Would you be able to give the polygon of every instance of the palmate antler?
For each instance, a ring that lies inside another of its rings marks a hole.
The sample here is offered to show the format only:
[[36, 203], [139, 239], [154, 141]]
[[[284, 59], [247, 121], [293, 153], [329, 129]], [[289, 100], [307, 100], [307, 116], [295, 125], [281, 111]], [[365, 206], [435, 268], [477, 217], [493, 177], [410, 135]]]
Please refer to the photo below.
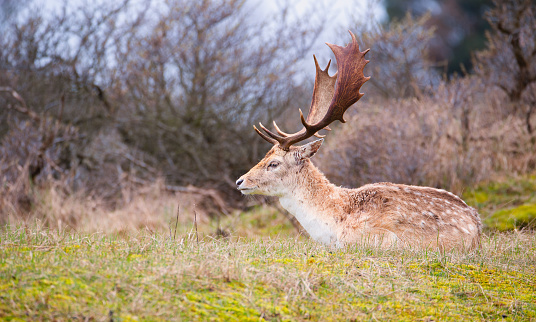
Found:
[[343, 117], [346, 110], [361, 98], [365, 94], [359, 92], [360, 87], [371, 77], [365, 77], [362, 70], [369, 61], [364, 58], [369, 49], [362, 52], [359, 51], [359, 46], [353, 33], [349, 32], [352, 38], [352, 42], [345, 47], [329, 44], [327, 44], [333, 52], [337, 61], [338, 71], [335, 75], [329, 76], [328, 71], [331, 60], [323, 71], [319, 66], [315, 56], [316, 74], [313, 96], [307, 120], [306, 120], [300, 108], [301, 121], [304, 127], [298, 132], [291, 134], [281, 131], [274, 121], [274, 124], [277, 134], [272, 132], [259, 123], [260, 127], [266, 134], [254, 127], [257, 133], [267, 141], [275, 145], [278, 144], [283, 150], [288, 150], [291, 145], [304, 140], [314, 135], [319, 135], [316, 133], [322, 129], [329, 129], [328, 125], [337, 120], [343, 123], [345, 122]]

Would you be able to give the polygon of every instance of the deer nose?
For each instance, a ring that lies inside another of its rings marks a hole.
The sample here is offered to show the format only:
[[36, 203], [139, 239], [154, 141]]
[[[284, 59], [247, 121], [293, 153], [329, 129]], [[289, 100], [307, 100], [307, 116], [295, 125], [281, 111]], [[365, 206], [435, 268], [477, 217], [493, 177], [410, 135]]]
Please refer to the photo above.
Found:
[[239, 186], [243, 183], [244, 180], [243, 179], [239, 179], [236, 181], [236, 185]]

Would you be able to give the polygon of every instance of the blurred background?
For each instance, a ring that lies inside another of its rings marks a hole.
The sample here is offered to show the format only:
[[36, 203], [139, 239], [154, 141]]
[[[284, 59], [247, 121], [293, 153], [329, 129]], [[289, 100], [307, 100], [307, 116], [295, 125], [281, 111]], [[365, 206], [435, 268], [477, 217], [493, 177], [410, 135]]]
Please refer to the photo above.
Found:
[[288, 132], [300, 129], [298, 108], [306, 109], [310, 102], [314, 80], [313, 52], [324, 67], [332, 56], [325, 42], [343, 45], [349, 41], [348, 29], [356, 33], [361, 49], [371, 48], [365, 73], [373, 78], [361, 88], [365, 95], [348, 113], [346, 125], [335, 124], [315, 162], [335, 184], [350, 187], [381, 181], [440, 187], [459, 194], [483, 182], [513, 176], [534, 175], [536, 164], [536, 4], [530, 0], [435, 0], [333, 1], [173, 0], [71, 1], [1, 0], [0, 11], [0, 224], [14, 223], [37, 218], [52, 227], [71, 227], [77, 229], [164, 229], [180, 206], [187, 212], [195, 207], [202, 221], [220, 220], [256, 204], [278, 205], [272, 198], [245, 198], [236, 190], [234, 181], [262, 158], [270, 146], [251, 129], [254, 123], [275, 120]]

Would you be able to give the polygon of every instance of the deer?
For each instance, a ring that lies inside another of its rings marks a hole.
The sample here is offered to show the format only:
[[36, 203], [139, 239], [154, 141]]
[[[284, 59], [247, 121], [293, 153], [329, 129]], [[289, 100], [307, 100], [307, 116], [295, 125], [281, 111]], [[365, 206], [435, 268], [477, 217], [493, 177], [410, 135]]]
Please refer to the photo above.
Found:
[[[334, 185], [326, 177], [310, 160], [322, 145], [324, 135], [318, 134], [320, 130], [331, 130], [329, 125], [337, 120], [345, 124], [344, 112], [364, 95], [359, 89], [370, 77], [364, 77], [364, 66], [370, 62], [364, 58], [369, 49], [360, 51], [355, 35], [350, 31], [352, 41], [344, 47], [327, 43], [335, 57], [338, 71], [331, 77], [329, 73], [330, 59], [325, 70], [321, 69], [315, 56], [316, 75], [309, 113], [306, 120], [300, 108], [300, 117], [303, 127], [298, 132], [290, 134], [282, 131], [274, 121], [275, 133], [259, 123], [260, 130], [254, 125], [254, 130], [265, 140], [273, 145], [262, 160], [236, 181], [237, 188], [244, 195], [258, 194], [278, 197], [282, 207], [295, 217], [311, 238], [322, 244], [338, 248], [357, 243], [369, 243], [383, 247], [414, 247], [419, 249], [430, 248], [443, 250], [456, 248], [469, 250], [479, 246], [482, 226], [478, 212], [453, 193], [437, 188], [383, 182], [364, 185], [358, 188], [345, 188]], [[321, 138], [300, 146], [294, 145], [314, 136]]]

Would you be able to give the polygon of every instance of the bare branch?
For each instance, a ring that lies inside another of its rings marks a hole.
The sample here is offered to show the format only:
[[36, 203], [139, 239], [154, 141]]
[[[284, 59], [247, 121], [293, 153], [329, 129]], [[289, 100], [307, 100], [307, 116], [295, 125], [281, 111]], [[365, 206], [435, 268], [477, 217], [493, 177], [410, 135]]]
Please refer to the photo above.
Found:
[[0, 92], [7, 92], [21, 104], [19, 105], [8, 105], [8, 108], [12, 108], [21, 113], [26, 115], [36, 122], [40, 122], [41, 118], [38, 114], [28, 108], [25, 102], [25, 101], [20, 94], [10, 87], [0, 87]]

